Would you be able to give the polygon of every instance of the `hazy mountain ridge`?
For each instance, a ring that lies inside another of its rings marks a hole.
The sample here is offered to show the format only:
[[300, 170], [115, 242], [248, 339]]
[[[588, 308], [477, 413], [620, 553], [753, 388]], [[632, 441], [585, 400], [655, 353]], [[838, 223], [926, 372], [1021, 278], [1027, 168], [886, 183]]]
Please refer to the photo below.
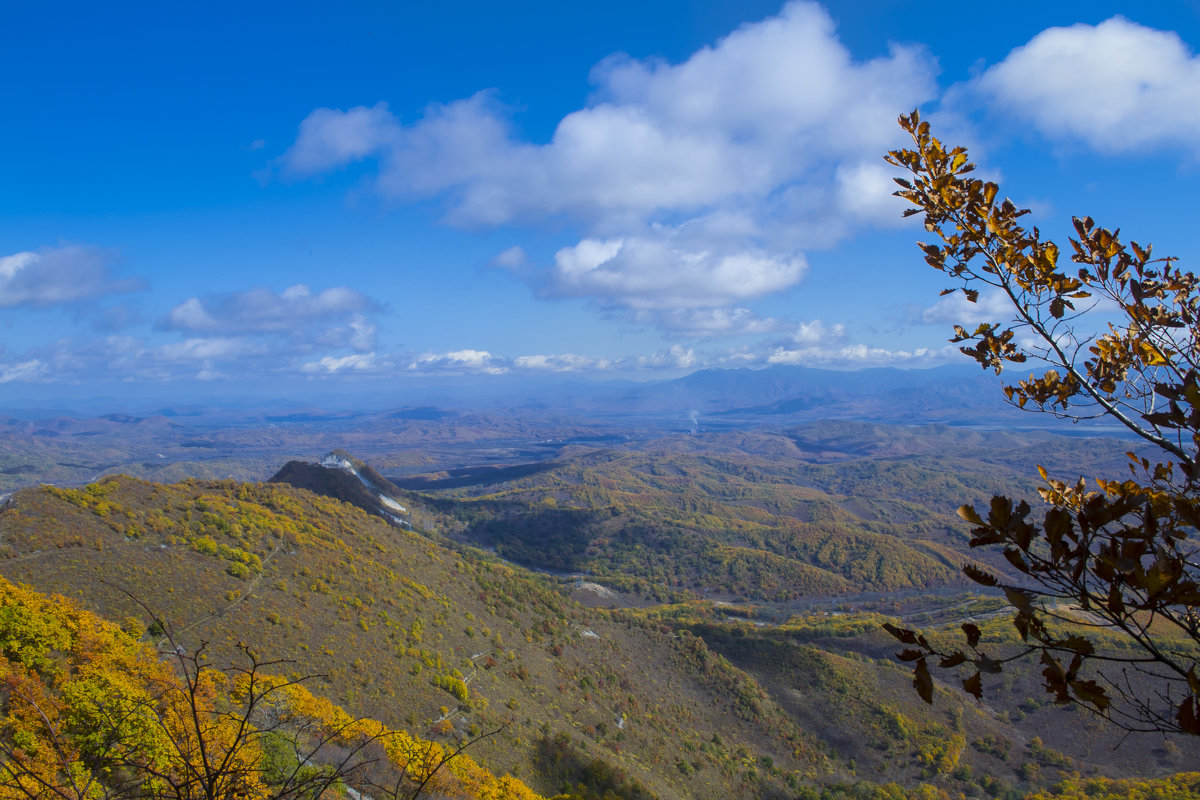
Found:
[[911, 371], [888, 369], [842, 372], [789, 366], [755, 370], [705, 370], [674, 380], [654, 382], [508, 379], [472, 383], [474, 393], [442, 394], [436, 404], [422, 404], [418, 389], [404, 403], [374, 411], [332, 409], [293, 401], [231, 405], [192, 403], [175, 409], [157, 402], [139, 410], [102, 411], [93, 416], [25, 409], [0, 420], [0, 491], [45, 481], [77, 485], [116, 472], [167, 481], [193, 477], [264, 480], [286, 462], [341, 448], [370, 459], [393, 474], [427, 472], [476, 464], [545, 460], [573, 443], [638, 441], [675, 432], [750, 431], [765, 424], [779, 429], [831, 418], [906, 424], [940, 423], [991, 428], [1033, 426], [1052, 422], [1038, 415], [1022, 414], [1000, 401], [994, 377], [959, 368]]

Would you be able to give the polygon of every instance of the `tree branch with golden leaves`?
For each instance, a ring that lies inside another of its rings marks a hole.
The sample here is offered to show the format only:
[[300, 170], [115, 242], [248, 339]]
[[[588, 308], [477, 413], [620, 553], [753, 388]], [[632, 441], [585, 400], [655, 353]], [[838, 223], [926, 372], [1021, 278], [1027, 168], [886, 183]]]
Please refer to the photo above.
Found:
[[[1030, 212], [1000, 197], [998, 185], [978, 179], [964, 147], [946, 148], [915, 111], [899, 120], [915, 146], [890, 152], [886, 161], [909, 172], [895, 194], [914, 204], [905, 215], [923, 214], [925, 227], [938, 241], [919, 244], [927, 263], [956, 282], [942, 294], [960, 292], [973, 304], [985, 286], [1009, 299], [1011, 318], [967, 328], [956, 324], [954, 339], [962, 352], [999, 374], [1016, 364], [1036, 364], [1041, 373], [1002, 387], [1013, 405], [1071, 420], [1109, 416], [1162, 453], [1158, 461], [1129, 452], [1131, 479], [1063, 482], [1042, 472], [1045, 509], [1037, 519], [1028, 503], [994, 496], [985, 517], [968, 505], [958, 513], [973, 525], [970, 546], [999, 548], [1015, 581], [967, 565], [963, 572], [978, 584], [1003, 590], [1014, 610], [1012, 622], [1021, 643], [1002, 653], [981, 648], [979, 627], [963, 624], [966, 647], [944, 647], [918, 632], [887, 626], [890, 633], [909, 647], [897, 655], [914, 664], [914, 686], [931, 703], [934, 689], [930, 667], [969, 670], [962, 689], [980, 699], [983, 676], [1036, 657], [1045, 687], [1058, 703], [1076, 703], [1129, 730], [1200, 734], [1200, 679], [1195, 672], [1200, 645], [1200, 560], [1196, 557], [1200, 509], [1196, 494], [1196, 457], [1200, 442], [1200, 329], [1197, 325], [1200, 296], [1195, 275], [1177, 268], [1173, 258], [1152, 258], [1152, 247], [1120, 241], [1119, 231], [1103, 229], [1089, 217], [1075, 218], [1070, 271], [1060, 265], [1060, 247], [1020, 221]], [[1097, 646], [1115, 639], [1125, 650]]]

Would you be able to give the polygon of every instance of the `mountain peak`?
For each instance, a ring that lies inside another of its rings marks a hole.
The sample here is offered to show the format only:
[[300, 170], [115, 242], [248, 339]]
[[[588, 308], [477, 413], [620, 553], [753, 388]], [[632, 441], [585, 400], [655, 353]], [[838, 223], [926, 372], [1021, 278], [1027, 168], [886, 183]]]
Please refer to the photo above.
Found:
[[351, 461], [336, 451], [332, 451], [325, 456], [316, 464], [322, 467], [333, 469], [340, 469], [346, 471], [355, 471], [355, 467]]
[[410, 528], [411, 524], [405, 517], [408, 513], [408, 509], [396, 499], [400, 492], [396, 487], [363, 462], [342, 450], [333, 450], [316, 462], [289, 461], [268, 481], [274, 483], [284, 483], [353, 504], [400, 527]]

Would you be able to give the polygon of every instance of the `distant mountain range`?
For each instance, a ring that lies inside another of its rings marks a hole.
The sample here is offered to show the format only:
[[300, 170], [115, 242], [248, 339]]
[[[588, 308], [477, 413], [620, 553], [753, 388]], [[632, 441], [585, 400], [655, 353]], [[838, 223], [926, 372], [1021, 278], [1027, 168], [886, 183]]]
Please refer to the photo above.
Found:
[[[890, 420], [913, 417], [915, 421], [987, 420], [1011, 410], [1002, 402], [996, 377], [962, 366], [920, 370], [879, 368], [856, 371], [836, 371], [794, 366], [777, 366], [761, 369], [704, 369], [680, 378], [639, 382], [624, 379], [592, 380], [569, 376], [500, 375], [431, 384], [415, 381], [399, 392], [386, 391], [334, 404], [308, 391], [303, 399], [289, 398], [156, 404], [111, 401], [107, 408], [92, 404], [77, 410], [10, 404], [0, 407], [13, 421], [89, 416], [134, 423], [148, 417], [165, 417], [194, 424], [333, 423], [377, 417], [403, 421], [441, 422], [457, 414], [500, 409], [610, 417], [676, 414], [687, 420], [691, 414], [745, 416], [812, 415]], [[409, 403], [386, 408], [379, 398], [399, 396]]]
[[570, 446], [617, 446], [667, 435], [794, 428], [830, 419], [908, 426], [935, 423], [976, 430], [1046, 430], [1075, 435], [1124, 435], [1123, 430], [1087, 423], [1071, 426], [1044, 414], [1021, 412], [1003, 401], [997, 377], [961, 366], [924, 370], [874, 369], [851, 372], [780, 366], [765, 369], [702, 370], [678, 379], [644, 382], [498, 376], [491, 380], [472, 379], [443, 392], [436, 406], [414, 391], [404, 397], [410, 403], [381, 408], [379, 396], [355, 410], [287, 400], [236, 406], [198, 403], [140, 408], [107, 408], [93, 416], [28, 409], [0, 416], [0, 492], [43, 482], [71, 486], [117, 472], [165, 482], [189, 477], [263, 480], [275, 473], [280, 464], [341, 448], [383, 464], [392, 476], [541, 462]]

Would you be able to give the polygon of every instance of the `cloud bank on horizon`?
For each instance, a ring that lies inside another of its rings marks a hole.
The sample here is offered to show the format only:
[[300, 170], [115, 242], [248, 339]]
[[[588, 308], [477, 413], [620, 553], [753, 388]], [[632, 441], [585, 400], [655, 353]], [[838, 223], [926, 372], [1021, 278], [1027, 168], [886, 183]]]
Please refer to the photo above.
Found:
[[[1124, 18], [1045, 29], [972, 75], [942, 83], [935, 42], [891, 44], [883, 54], [859, 56], [841, 39], [831, 13], [817, 3], [794, 0], [766, 19], [750, 21], [676, 62], [614, 53], [591, 68], [586, 102], [561, 116], [543, 141], [524, 133], [501, 85], [415, 111], [394, 107], [387, 96], [368, 104], [314, 108], [295, 123], [296, 134], [263, 171], [265, 194], [279, 187], [314, 187], [349, 170], [359, 176], [354, 202], [373, 197], [385, 208], [378, 225], [411, 209], [436, 209], [437, 225], [501, 242], [486, 270], [523, 283], [539, 304], [580, 303], [583, 310], [619, 330], [653, 330], [663, 346], [647, 352], [556, 352], [553, 330], [522, 352], [497, 353], [490, 342], [417, 351], [381, 334], [402, 311], [397, 293], [347, 271], [323, 286], [246, 277], [246, 283], [173, 298], [155, 296], [154, 279], [121, 276], [119, 253], [85, 244], [30, 244], [31, 249], [0, 256], [0, 311], [70, 320], [77, 326], [17, 353], [0, 348], [0, 383], [84, 380], [99, 373], [118, 381], [237, 380], [251, 375], [308, 378], [474, 374], [680, 370], [704, 366], [937, 364], [952, 353], [939, 326], [984, 320], [1005, 310], [991, 295], [969, 307], [957, 295], [907, 309], [904, 324], [923, 333], [863, 339], [872, 321], [835, 318], [838, 309], [806, 303], [806, 283], [817, 282], [813, 262], [873, 236], [895, 237], [911, 250], [912, 228], [903, 223], [882, 153], [902, 144], [896, 116], [920, 105], [996, 156], [1009, 139], [1036, 137], [1039, 145], [1114, 158], [1163, 154], [1183, 168], [1193, 167], [1200, 152], [1200, 60], [1178, 33], [1150, 28]], [[129, 297], [163, 308], [147, 316]], [[781, 314], [773, 298], [791, 297], [791, 310]], [[258, 138], [250, 152], [269, 150]]]

